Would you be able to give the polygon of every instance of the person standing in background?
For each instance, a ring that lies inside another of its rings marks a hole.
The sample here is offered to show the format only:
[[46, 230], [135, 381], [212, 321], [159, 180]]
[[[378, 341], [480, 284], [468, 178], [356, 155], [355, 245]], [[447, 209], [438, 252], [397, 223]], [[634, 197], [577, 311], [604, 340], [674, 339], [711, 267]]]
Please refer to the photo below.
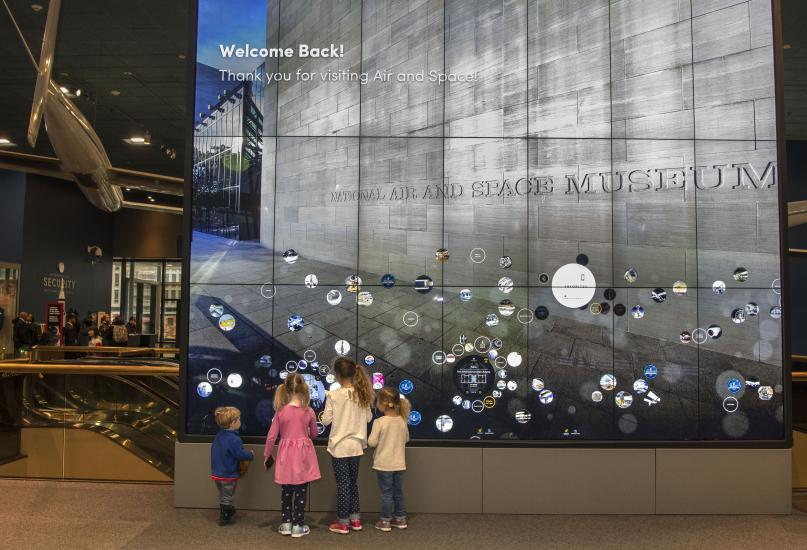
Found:
[[103, 315], [100, 320], [98, 331], [98, 335], [102, 340], [104, 346], [112, 345], [112, 340], [111, 327], [109, 319], [106, 315]]
[[77, 320], [75, 315], [68, 315], [68, 316], [63, 329], [63, 342], [65, 346], [79, 346], [79, 330], [77, 326]]
[[126, 326], [127, 330], [130, 335], [135, 334], [139, 334], [140, 332], [138, 325], [137, 320], [135, 316], [131, 316]]
[[18, 357], [24, 344], [23, 333], [25, 321], [27, 314], [22, 310], [12, 321], [12, 331], [14, 352], [14, 356]]

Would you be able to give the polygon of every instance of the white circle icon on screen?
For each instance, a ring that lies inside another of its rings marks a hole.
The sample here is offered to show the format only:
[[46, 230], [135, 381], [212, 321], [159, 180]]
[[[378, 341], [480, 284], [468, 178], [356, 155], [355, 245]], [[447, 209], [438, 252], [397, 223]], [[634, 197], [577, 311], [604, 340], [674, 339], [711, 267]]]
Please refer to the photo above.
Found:
[[571, 263], [563, 266], [556, 271], [552, 279], [552, 292], [557, 301], [562, 305], [569, 308], [579, 308], [588, 304], [594, 296], [596, 289], [596, 283], [593, 273], [585, 266], [575, 263]]
[[241, 386], [243, 382], [241, 374], [236, 373], [231, 373], [227, 378], [227, 385], [233, 388], [237, 388]]
[[337, 354], [341, 356], [346, 356], [350, 351], [350, 344], [345, 340], [340, 340], [336, 342], [334, 347]]
[[436, 420], [435, 424], [437, 429], [441, 432], [445, 433], [451, 430], [453, 426], [453, 420], [450, 416], [446, 415], [440, 415]]
[[222, 372], [217, 368], [212, 368], [207, 372], [206, 376], [209, 383], [214, 384], [221, 382], [222, 378]]

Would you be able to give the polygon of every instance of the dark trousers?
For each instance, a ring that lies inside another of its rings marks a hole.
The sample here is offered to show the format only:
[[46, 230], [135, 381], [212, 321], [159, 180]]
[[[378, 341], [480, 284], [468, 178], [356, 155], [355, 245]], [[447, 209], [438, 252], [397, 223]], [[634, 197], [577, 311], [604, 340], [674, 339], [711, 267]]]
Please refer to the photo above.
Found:
[[359, 519], [360, 509], [358, 487], [357, 482], [359, 469], [360, 455], [355, 457], [337, 458], [332, 458], [332, 462], [337, 488], [337, 517], [341, 524], [348, 524], [350, 519]]
[[305, 519], [305, 509], [308, 484], [295, 485], [285, 484], [281, 486], [281, 498], [283, 522], [300, 526], [304, 525]]
[[392, 517], [399, 518], [405, 518], [406, 515], [404, 498], [402, 490], [402, 481], [403, 471], [390, 472], [384, 471], [377, 471], [378, 482], [381, 494], [381, 509], [380, 518], [388, 522]]
[[219, 495], [220, 505], [228, 507], [233, 506], [233, 500], [237, 485], [237, 481], [222, 481], [216, 480], [215, 482], [216, 486], [219, 491]]

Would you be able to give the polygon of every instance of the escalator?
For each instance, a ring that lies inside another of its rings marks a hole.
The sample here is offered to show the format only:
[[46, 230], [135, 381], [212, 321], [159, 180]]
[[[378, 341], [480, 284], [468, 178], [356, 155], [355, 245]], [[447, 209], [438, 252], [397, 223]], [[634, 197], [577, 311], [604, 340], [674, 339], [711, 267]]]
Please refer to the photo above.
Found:
[[[96, 358], [70, 359], [71, 373], [67, 374], [50, 371], [66, 365], [65, 361], [47, 361], [36, 365], [44, 372], [36, 373], [6, 373], [0, 380], [4, 399], [0, 406], [0, 419], [4, 430], [47, 428], [86, 430], [102, 435], [168, 477], [173, 478], [174, 446], [179, 418], [179, 387], [176, 362], [157, 359], [127, 359], [115, 360], [121, 372], [92, 372], [102, 362], [108, 365], [109, 361]], [[164, 367], [161, 374], [138, 374], [137, 370], [143, 367]]]

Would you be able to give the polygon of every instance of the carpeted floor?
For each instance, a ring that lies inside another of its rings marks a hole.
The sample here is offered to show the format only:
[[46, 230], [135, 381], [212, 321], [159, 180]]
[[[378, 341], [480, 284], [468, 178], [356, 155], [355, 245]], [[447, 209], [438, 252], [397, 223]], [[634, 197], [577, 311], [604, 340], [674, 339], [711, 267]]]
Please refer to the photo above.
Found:
[[[310, 513], [308, 521], [313, 533], [297, 541], [282, 537], [274, 532], [279, 519], [277, 513], [242, 512], [236, 525], [221, 528], [215, 524], [216, 514], [213, 510], [175, 510], [172, 505], [172, 486], [154, 485], [16, 480], [0, 480], [0, 548], [19, 549], [94, 548], [246, 548], [291, 546], [300, 548], [449, 549], [552, 548], [720, 548], [775, 548], [779, 550], [807, 547], [807, 515], [795, 509], [791, 516], [512, 516], [490, 515], [411, 515], [409, 530], [384, 533], [371, 528], [375, 516], [365, 517], [370, 529], [346, 536], [335, 535], [326, 530], [330, 516]], [[803, 509], [807, 496], [797, 496], [793, 503]]]

